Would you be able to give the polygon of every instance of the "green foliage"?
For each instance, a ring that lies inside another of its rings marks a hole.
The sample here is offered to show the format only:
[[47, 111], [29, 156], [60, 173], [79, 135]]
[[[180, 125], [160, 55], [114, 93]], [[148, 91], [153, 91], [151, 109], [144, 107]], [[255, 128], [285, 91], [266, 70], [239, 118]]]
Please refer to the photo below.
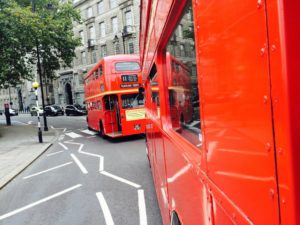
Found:
[[32, 79], [32, 71], [37, 62], [37, 49], [38, 49], [43, 70], [43, 76], [53, 79], [55, 70], [59, 70], [61, 66], [70, 66], [75, 56], [75, 48], [80, 45], [80, 38], [75, 37], [72, 30], [72, 21], [80, 22], [80, 14], [73, 8], [72, 4], [62, 4], [57, 0], [51, 0], [51, 5], [49, 0], [35, 0], [34, 12], [32, 12], [32, 5], [28, 4], [29, 0], [0, 0], [0, 86], [4, 87], [8, 85], [14, 86], [21, 82], [22, 79]]

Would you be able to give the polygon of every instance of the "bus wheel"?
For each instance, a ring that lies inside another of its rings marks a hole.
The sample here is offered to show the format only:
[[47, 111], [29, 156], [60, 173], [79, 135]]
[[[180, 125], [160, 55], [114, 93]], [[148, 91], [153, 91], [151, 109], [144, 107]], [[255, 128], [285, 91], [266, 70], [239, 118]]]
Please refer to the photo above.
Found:
[[99, 127], [99, 135], [103, 137], [104, 135], [104, 131], [102, 122], [100, 120]]
[[171, 217], [171, 225], [181, 225], [181, 223], [176, 212], [174, 211], [173, 210]]

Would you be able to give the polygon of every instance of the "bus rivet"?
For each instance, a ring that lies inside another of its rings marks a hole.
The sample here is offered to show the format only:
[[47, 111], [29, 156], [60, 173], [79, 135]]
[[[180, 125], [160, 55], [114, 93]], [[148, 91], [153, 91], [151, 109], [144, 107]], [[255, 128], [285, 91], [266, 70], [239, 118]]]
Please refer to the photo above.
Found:
[[275, 193], [276, 192], [272, 189], [270, 189], [270, 192], [269, 190], [271, 198], [274, 199]]
[[265, 104], [268, 102], [268, 96], [265, 95], [263, 98], [264, 98], [263, 101]]
[[282, 199], [282, 204], [285, 204], [286, 202], [286, 200], [284, 199]]
[[276, 46], [274, 45], [271, 46], [271, 50], [273, 53], [276, 49]]
[[283, 154], [283, 149], [281, 148], [278, 149], [278, 154], [281, 155]]
[[260, 9], [262, 5], [262, 0], [258, 0], [257, 3], [257, 8]]
[[232, 215], [232, 217], [235, 221], [236, 217], [236, 214], [234, 213]]
[[268, 143], [265, 145], [265, 149], [268, 151], [272, 150], [271, 149], [271, 145], [272, 144]]
[[261, 50], [261, 56], [264, 56], [266, 49], [264, 46], [263, 48], [261, 48], [260, 52]]

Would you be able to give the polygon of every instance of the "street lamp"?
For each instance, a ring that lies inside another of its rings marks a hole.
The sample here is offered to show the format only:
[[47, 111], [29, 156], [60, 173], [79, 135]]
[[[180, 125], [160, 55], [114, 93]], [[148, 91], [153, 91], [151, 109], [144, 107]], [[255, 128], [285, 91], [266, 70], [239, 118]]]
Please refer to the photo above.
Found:
[[[42, 104], [43, 112], [44, 110], [45, 105], [44, 100], [43, 81], [42, 78], [42, 71], [41, 67], [40, 58], [39, 44], [37, 39], [36, 38], [36, 43], [37, 61], [38, 71], [40, 82], [41, 92]], [[43, 113], [44, 127], [44, 131], [48, 131], [47, 121], [45, 113]], [[35, 0], [31, 0], [32, 4], [32, 12], [34, 13], [36, 8], [35, 4]], [[52, 4], [48, 4], [47, 7], [48, 9], [52, 9]]]
[[39, 143], [42, 143], [43, 142], [42, 138], [42, 134], [40, 122], [39, 111], [38, 96], [38, 90], [37, 90], [39, 86], [39, 83], [37, 82], [33, 82], [32, 85], [33, 89], [34, 87], [36, 98], [36, 105], [37, 109], [36, 109], [38, 121], [38, 135]]

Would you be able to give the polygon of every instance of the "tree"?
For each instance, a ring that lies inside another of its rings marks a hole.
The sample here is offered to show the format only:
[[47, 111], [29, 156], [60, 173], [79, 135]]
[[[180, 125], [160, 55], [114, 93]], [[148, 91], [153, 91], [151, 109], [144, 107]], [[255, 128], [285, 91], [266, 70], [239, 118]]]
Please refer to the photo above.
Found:
[[80, 16], [78, 11], [76, 11], [70, 3], [61, 3], [57, 0], [51, 0], [51, 5], [48, 0], [35, 0], [35, 5], [30, 5], [24, 0], [0, 0], [0, 86], [10, 85], [14, 86], [19, 83], [23, 79], [28, 79], [32, 78], [32, 66], [36, 65], [38, 53], [40, 57], [43, 70], [43, 75], [51, 79], [55, 77], [55, 71], [60, 69], [61, 65], [70, 67], [75, 56], [75, 48], [81, 44], [80, 37], [75, 37], [72, 30], [73, 29], [72, 22], [80, 22]]

